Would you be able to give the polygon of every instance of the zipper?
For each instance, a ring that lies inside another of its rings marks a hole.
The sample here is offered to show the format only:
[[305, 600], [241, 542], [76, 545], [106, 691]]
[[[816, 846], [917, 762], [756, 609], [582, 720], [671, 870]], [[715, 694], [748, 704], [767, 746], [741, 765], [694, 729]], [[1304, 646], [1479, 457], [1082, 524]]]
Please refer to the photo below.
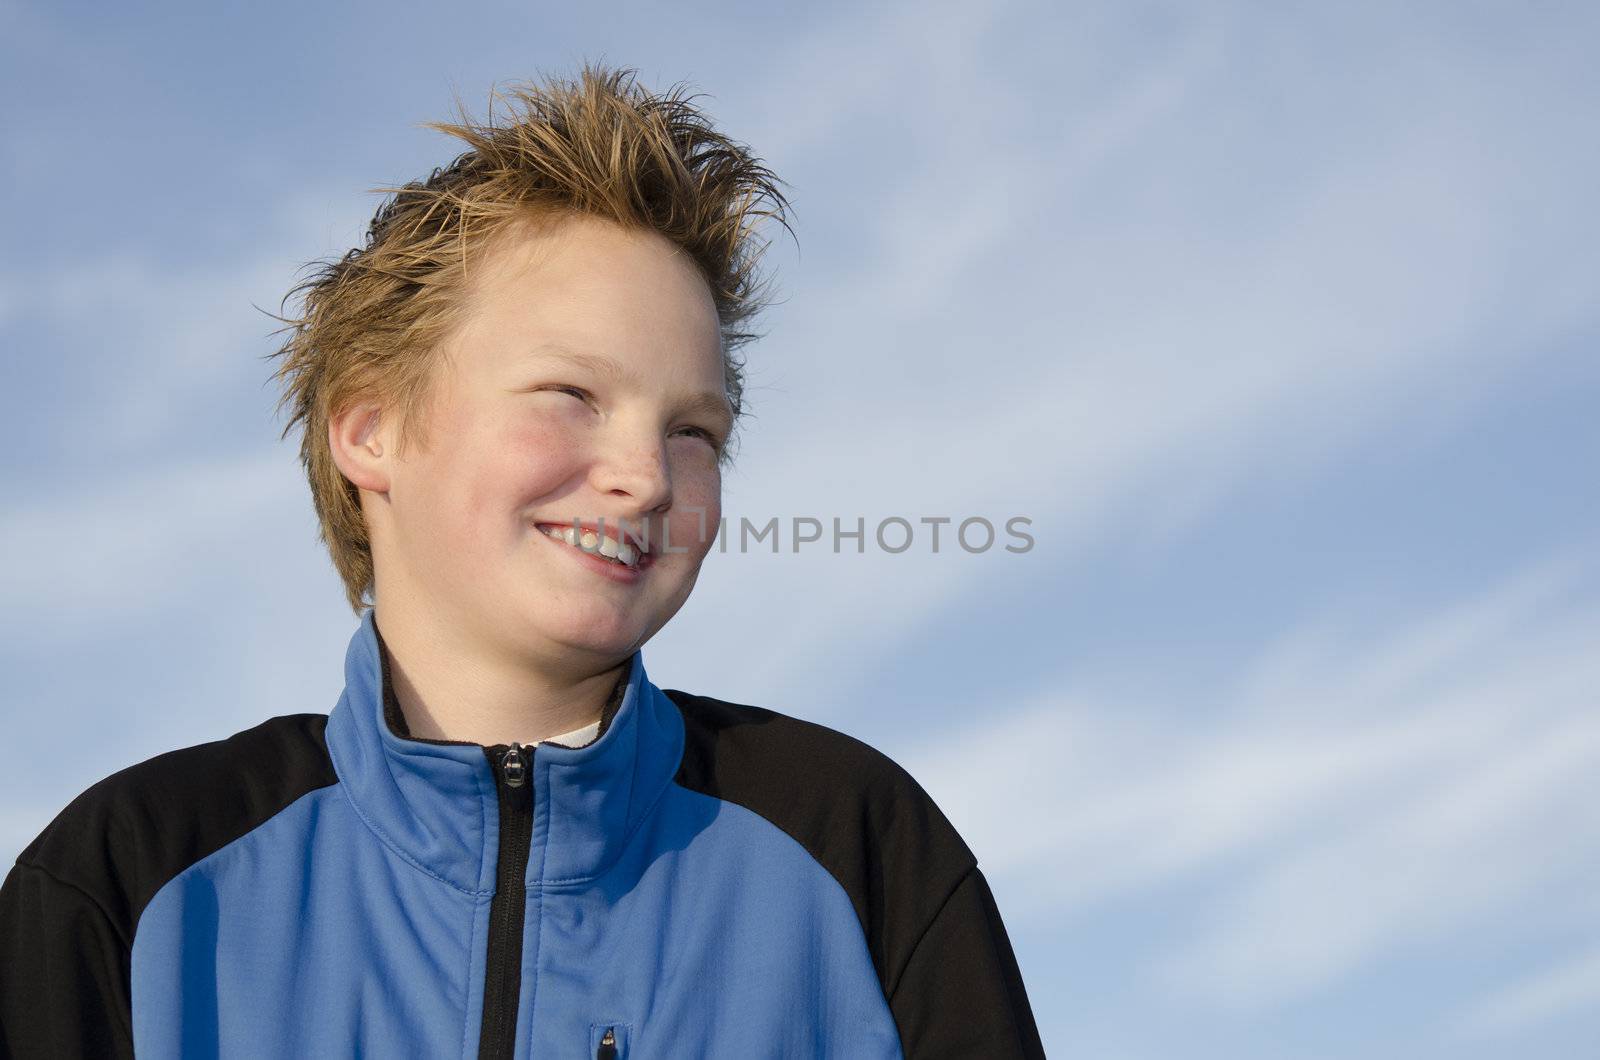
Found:
[[535, 746], [512, 743], [484, 747], [495, 777], [499, 808], [499, 838], [495, 890], [490, 907], [479, 1060], [509, 1060], [514, 1056], [521, 975], [526, 889], [525, 877], [531, 842], [533, 812], [532, 758]]
[[613, 1027], [608, 1027], [605, 1032], [597, 1048], [596, 1055], [596, 1060], [616, 1060], [617, 1056], [616, 1040]]

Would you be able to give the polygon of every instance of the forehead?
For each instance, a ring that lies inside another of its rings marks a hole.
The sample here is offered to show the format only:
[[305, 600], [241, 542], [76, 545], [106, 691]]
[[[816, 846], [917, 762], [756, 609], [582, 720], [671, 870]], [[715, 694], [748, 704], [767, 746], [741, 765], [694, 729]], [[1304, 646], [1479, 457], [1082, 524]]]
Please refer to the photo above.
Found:
[[694, 260], [680, 247], [653, 230], [628, 228], [603, 218], [579, 214], [524, 216], [513, 219], [466, 253], [466, 287], [481, 308], [493, 297], [509, 295], [524, 299], [540, 291], [561, 291], [563, 296], [612, 297], [628, 300], [675, 297], [715, 316], [715, 304], [709, 287]]
[[463, 297], [466, 329], [474, 345], [488, 345], [519, 359], [554, 345], [584, 354], [633, 360], [646, 354], [679, 361], [677, 368], [722, 375], [722, 335], [714, 297], [698, 266], [686, 252], [655, 231], [627, 229], [609, 220], [581, 215], [515, 221], [467, 251]]

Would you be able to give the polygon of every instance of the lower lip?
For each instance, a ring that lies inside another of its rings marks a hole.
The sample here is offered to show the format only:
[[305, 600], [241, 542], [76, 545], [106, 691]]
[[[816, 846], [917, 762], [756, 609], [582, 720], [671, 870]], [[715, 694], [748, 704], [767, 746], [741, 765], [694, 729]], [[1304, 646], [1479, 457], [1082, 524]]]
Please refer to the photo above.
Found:
[[645, 569], [649, 567], [653, 558], [647, 553], [640, 556], [638, 567], [633, 568], [605, 559], [600, 556], [551, 537], [543, 531], [535, 528], [534, 533], [554, 547], [563, 551], [590, 570], [623, 584], [632, 584], [637, 582]]

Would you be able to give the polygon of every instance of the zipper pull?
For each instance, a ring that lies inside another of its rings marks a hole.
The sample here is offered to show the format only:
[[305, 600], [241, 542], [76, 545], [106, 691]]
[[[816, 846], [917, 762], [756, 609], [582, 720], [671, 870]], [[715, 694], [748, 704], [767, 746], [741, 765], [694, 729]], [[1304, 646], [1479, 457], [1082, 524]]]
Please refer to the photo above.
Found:
[[616, 1060], [617, 1054], [616, 1040], [614, 1033], [614, 1028], [608, 1027], [604, 1033], [596, 1052], [596, 1060]]
[[502, 771], [508, 786], [514, 788], [520, 787], [525, 783], [527, 765], [522, 753], [523, 744], [513, 742], [502, 757], [501, 762]]

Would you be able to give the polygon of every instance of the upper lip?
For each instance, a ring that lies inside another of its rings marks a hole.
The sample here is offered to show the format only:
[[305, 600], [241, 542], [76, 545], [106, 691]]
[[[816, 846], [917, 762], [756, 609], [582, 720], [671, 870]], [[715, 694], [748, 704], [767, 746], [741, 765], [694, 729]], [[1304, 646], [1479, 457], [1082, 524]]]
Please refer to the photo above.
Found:
[[[625, 541], [642, 554], [647, 554], [651, 551], [646, 541], [640, 539], [635, 531], [643, 524], [632, 520], [606, 520], [603, 533], [597, 521], [567, 519], [563, 521], [554, 521], [548, 520], [536, 522], [535, 526], [552, 526], [562, 528], [578, 528], [580, 532], [589, 531], [618, 543], [624, 540], [620, 533], [626, 531]], [[619, 525], [622, 521], [628, 523], [625, 528]]]

